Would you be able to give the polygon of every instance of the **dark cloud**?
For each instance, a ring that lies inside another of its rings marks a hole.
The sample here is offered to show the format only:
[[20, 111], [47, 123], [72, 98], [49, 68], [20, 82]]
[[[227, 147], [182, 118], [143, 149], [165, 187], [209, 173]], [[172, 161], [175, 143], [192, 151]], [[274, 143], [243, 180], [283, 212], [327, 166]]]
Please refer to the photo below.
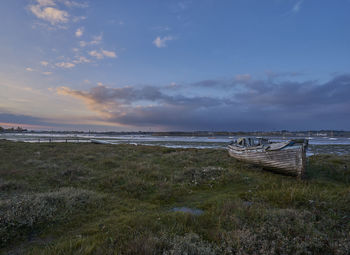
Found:
[[103, 115], [106, 121], [136, 127], [155, 127], [171, 130], [238, 130], [307, 129], [321, 129], [325, 128], [344, 129], [350, 129], [350, 75], [339, 75], [327, 82], [321, 83], [314, 81], [280, 81], [269, 78], [260, 80], [253, 79], [248, 75], [242, 75], [230, 80], [206, 80], [191, 84], [186, 87], [200, 92], [201, 88], [210, 88], [217, 92], [209, 94], [204, 91], [201, 96], [187, 96], [183, 86], [178, 87], [173, 94], [166, 94], [167, 90], [158, 87], [148, 86], [139, 88], [135, 87], [111, 88], [100, 86], [93, 88], [89, 91], [80, 91], [63, 88], [57, 89], [60, 94], [73, 96], [84, 101], [89, 108]]
[[243, 102], [245, 101], [247, 104], [259, 106], [271, 106], [285, 108], [308, 107], [312, 108], [317, 106], [322, 107], [327, 107], [336, 104], [349, 104], [350, 88], [350, 75], [342, 75], [334, 78], [328, 82], [320, 84], [315, 81], [297, 82], [290, 82], [269, 83], [265, 81], [253, 81], [255, 82], [245, 84], [248, 90], [237, 95], [236, 98]]
[[301, 76], [305, 74], [301, 72], [278, 72], [270, 71], [266, 71], [265, 73], [269, 79], [274, 79], [284, 77], [292, 77]]
[[[5, 109], [0, 109], [0, 127], [6, 127], [4, 128], [15, 127], [21, 127], [25, 128], [29, 130], [86, 130], [86, 131], [91, 129], [106, 130], [106, 127], [102, 125], [94, 124], [93, 125], [73, 123], [66, 122], [62, 122], [61, 120], [45, 118], [41, 118], [33, 116], [20, 114], [16, 114], [10, 113]], [[96, 120], [91, 118], [92, 122]]]
[[197, 87], [206, 87], [210, 88], [218, 86], [227, 86], [229, 83], [226, 82], [221, 80], [201, 80], [203, 81], [196, 82], [190, 85]]
[[19, 115], [8, 113], [0, 112], [0, 123], [7, 123], [20, 124], [27, 123], [33, 125], [47, 125], [48, 123], [44, 120], [40, 118], [32, 116], [26, 115]]

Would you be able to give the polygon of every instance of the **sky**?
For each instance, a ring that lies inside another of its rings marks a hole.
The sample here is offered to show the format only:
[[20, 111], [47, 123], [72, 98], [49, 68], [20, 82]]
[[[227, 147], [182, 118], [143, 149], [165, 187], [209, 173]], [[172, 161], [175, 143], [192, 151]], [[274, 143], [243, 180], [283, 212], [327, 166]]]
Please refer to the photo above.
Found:
[[249, 131], [330, 129], [350, 130], [350, 0], [147, 0], [98, 0], [2, 0], [0, 11], [0, 126], [7, 127], [17, 126], [38, 130], [146, 131], [194, 131], [198, 130], [217, 131]]

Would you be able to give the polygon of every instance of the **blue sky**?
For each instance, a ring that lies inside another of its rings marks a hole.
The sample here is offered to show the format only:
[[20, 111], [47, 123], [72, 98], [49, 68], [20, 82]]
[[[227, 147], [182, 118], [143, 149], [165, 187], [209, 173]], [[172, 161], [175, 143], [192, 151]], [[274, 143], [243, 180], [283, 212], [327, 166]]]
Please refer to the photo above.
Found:
[[329, 1], [301, 0], [191, 0], [125, 1], [31, 0], [4, 0], [0, 9], [0, 126], [21, 125], [33, 129], [82, 130], [116, 130], [254, 130], [299, 129], [350, 129], [350, 35], [348, 26], [350, 22], [350, 0]]

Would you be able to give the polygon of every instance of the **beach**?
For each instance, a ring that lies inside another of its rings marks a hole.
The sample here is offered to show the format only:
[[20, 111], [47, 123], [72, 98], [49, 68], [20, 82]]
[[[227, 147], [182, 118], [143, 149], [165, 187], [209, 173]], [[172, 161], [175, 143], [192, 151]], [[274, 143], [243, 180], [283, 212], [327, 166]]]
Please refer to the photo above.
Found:
[[306, 178], [302, 180], [266, 171], [259, 167], [240, 162], [230, 157], [225, 149], [205, 148], [174, 148], [126, 144], [109, 145], [85, 143], [29, 143], [0, 140], [0, 220], [1, 252], [13, 254], [184, 254], [258, 254], [279, 253], [346, 254], [350, 248], [350, 168], [350, 155], [344, 152], [340, 155], [319, 153], [309, 157]]

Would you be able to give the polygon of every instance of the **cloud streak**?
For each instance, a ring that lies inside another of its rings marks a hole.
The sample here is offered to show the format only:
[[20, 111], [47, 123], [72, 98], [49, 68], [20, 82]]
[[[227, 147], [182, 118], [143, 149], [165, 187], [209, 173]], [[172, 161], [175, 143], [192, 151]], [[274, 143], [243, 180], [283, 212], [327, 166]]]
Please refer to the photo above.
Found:
[[292, 10], [295, 14], [296, 13], [300, 11], [302, 3], [303, 3], [303, 0], [299, 0], [301, 1], [296, 2], [293, 7]]
[[170, 36], [166, 36], [162, 37], [158, 36], [153, 42], [154, 45], [158, 48], [162, 48], [167, 47], [167, 42], [175, 39], [174, 37]]
[[84, 29], [82, 28], [78, 28], [75, 33], [76, 38], [77, 37], [81, 37], [83, 34]]
[[75, 64], [70, 62], [61, 62], [54, 64], [58, 67], [68, 69], [75, 67]]
[[111, 58], [116, 58], [117, 56], [115, 52], [114, 51], [110, 51], [102, 49], [100, 50], [93, 50], [89, 52], [89, 55], [98, 59], [102, 59], [106, 57]]
[[90, 41], [81, 41], [79, 42], [80, 46], [80, 47], [84, 47], [94, 45], [100, 44], [102, 40], [102, 35], [98, 35], [100, 36], [94, 36], [92, 40]]

